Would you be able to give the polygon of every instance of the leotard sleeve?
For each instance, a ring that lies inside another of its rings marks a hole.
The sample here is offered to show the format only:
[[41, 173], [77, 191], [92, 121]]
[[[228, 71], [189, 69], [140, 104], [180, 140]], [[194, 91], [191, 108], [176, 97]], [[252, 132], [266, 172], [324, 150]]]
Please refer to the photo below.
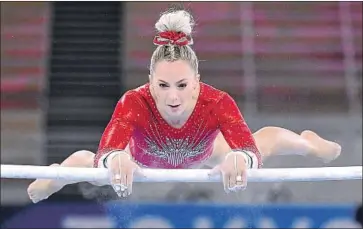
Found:
[[218, 102], [215, 110], [219, 123], [219, 128], [225, 139], [229, 145], [232, 151], [241, 151], [246, 152], [250, 160], [250, 166], [253, 168], [258, 168], [262, 166], [261, 157], [255, 141], [252, 134], [241, 113], [236, 103], [231, 96], [226, 93], [224, 93], [222, 97]]
[[116, 106], [110, 120], [103, 133], [99, 145], [98, 150], [95, 157], [94, 162], [94, 167], [104, 167], [104, 165], [101, 165], [105, 156], [111, 152], [119, 150], [124, 150], [128, 144], [130, 140], [134, 130], [139, 120], [142, 115], [142, 106], [140, 105], [140, 101], [135, 91], [127, 91], [121, 98], [116, 105]]

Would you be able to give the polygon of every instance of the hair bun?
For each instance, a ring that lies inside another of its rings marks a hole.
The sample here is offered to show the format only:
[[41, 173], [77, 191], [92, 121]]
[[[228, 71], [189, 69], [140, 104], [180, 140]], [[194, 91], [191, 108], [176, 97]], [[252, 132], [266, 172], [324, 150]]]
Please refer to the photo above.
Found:
[[194, 21], [192, 16], [187, 11], [183, 10], [174, 11], [170, 12], [170, 11], [163, 13], [157, 22], [156, 21], [155, 27], [159, 33], [154, 39], [154, 44], [159, 45], [171, 44], [176, 45], [193, 45], [193, 40], [191, 36], [192, 30], [194, 25]]

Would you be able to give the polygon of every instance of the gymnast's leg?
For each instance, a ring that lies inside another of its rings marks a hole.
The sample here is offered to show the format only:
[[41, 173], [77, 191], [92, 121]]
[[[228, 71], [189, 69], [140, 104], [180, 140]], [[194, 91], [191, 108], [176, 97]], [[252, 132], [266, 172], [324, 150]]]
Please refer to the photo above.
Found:
[[[79, 181], [73, 181], [40, 179], [36, 179], [35, 181], [30, 184], [27, 190], [29, 196], [31, 200], [35, 203], [47, 198], [51, 195], [60, 190], [66, 185], [76, 183]], [[84, 150], [80, 150], [73, 153], [60, 164], [53, 164], [49, 166], [53, 166], [74, 167], [90, 168], [94, 167], [93, 166], [94, 158], [95, 154], [89, 151]]]
[[[263, 160], [270, 156], [283, 155], [312, 155], [321, 159], [326, 162], [336, 159], [340, 154], [341, 150], [341, 146], [337, 143], [326, 140], [322, 138], [315, 133], [309, 130], [304, 130], [301, 134], [297, 134], [289, 130], [283, 128], [270, 126], [272, 127], [264, 127], [253, 134], [257, 146], [261, 154]], [[214, 142], [214, 149], [212, 157], [208, 161], [206, 165], [213, 166], [220, 161], [221, 157], [231, 150], [228, 144], [220, 132]]]
[[262, 154], [263, 159], [264, 159], [270, 156], [281, 155], [311, 155], [317, 157], [321, 159], [325, 162], [329, 162], [336, 159], [340, 155], [341, 151], [341, 146], [335, 142], [329, 141], [320, 137], [319, 135], [312, 131], [306, 130], [298, 134], [286, 129], [278, 127], [268, 126], [270, 127], [265, 127], [259, 130], [253, 134], [256, 143]]

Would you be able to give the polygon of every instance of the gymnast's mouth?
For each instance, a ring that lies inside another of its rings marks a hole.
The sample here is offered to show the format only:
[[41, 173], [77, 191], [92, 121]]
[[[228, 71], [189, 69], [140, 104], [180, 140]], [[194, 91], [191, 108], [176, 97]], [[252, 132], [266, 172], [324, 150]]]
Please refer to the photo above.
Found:
[[172, 108], [176, 108], [180, 106], [180, 104], [176, 105], [167, 105]]

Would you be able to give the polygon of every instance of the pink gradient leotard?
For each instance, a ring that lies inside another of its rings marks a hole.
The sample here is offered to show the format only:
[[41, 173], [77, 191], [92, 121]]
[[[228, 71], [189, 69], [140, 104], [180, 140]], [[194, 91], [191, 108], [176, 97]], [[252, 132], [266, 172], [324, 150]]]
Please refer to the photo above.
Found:
[[102, 155], [115, 150], [124, 150], [128, 144], [133, 160], [143, 167], [172, 169], [181, 168], [190, 168], [200, 164], [211, 156], [213, 149], [213, 143], [220, 130], [232, 150], [247, 150], [254, 153], [258, 160], [258, 164], [261, 165], [261, 158], [251, 132], [244, 119], [235, 102], [226, 92], [216, 89], [209, 85], [200, 82], [200, 93], [195, 108], [185, 124], [180, 128], [175, 128], [171, 126], [163, 119], [158, 110], [149, 88], [149, 83], [137, 88], [126, 92], [118, 102], [111, 118], [101, 138], [98, 151], [95, 157], [95, 166], [97, 166]]

